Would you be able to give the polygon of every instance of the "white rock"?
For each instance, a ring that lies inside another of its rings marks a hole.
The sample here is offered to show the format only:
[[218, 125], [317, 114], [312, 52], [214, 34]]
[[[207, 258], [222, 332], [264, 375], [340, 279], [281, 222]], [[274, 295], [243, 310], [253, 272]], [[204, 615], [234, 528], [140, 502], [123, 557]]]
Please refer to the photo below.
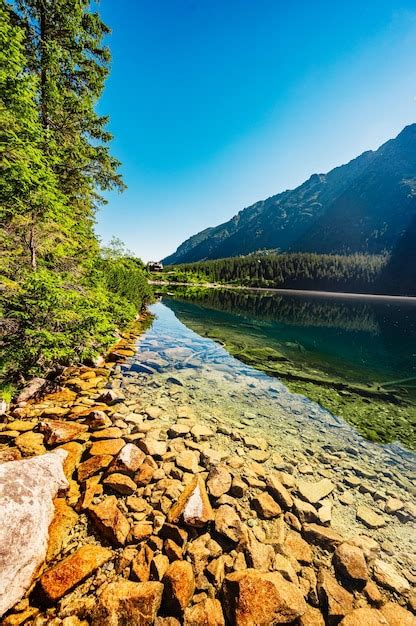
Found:
[[61, 449], [29, 459], [13, 461], [0, 465], [0, 616], [20, 600], [31, 584], [32, 578], [39, 565], [43, 562], [47, 549], [49, 526], [54, 515], [54, 506], [53, 501], [59, 490], [69, 488], [63, 470], [63, 463], [68, 453]]

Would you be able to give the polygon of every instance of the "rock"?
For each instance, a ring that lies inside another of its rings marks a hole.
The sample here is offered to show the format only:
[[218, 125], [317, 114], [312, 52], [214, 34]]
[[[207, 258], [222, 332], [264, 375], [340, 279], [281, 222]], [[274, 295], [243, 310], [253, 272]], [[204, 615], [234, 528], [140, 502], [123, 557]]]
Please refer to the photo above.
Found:
[[409, 611], [404, 608], [398, 604], [393, 602], [388, 602], [380, 608], [380, 611], [386, 619], [389, 626], [416, 626], [416, 617]]
[[122, 401], [124, 398], [124, 396], [120, 390], [109, 389], [99, 396], [98, 401], [106, 404], [111, 405], [110, 406]]
[[197, 473], [199, 470], [199, 454], [195, 451], [187, 450], [178, 454], [175, 460], [176, 464], [179, 468], [192, 473]]
[[305, 564], [311, 564], [313, 556], [312, 550], [308, 543], [304, 540], [298, 532], [292, 530], [288, 530], [284, 544], [284, 552], [286, 555], [296, 559], [298, 561]]
[[215, 513], [215, 531], [232, 541], [237, 543], [242, 538], [243, 530], [242, 522], [235, 509], [229, 505], [224, 504], [217, 509]]
[[256, 539], [253, 532], [249, 530], [244, 538], [243, 536], [241, 543], [244, 553], [246, 562], [248, 566], [257, 570], [266, 571], [266, 572], [272, 569], [278, 569], [275, 565], [276, 554], [272, 546], [262, 543]]
[[223, 585], [224, 606], [230, 623], [240, 626], [268, 626], [274, 624], [284, 624], [291, 623], [305, 613], [307, 606], [299, 589], [293, 584], [287, 581], [278, 572], [268, 573], [262, 573], [250, 568], [228, 575], [225, 579]]
[[75, 469], [79, 465], [84, 449], [84, 445], [80, 443], [74, 442], [70, 442], [63, 445], [59, 446], [58, 450], [63, 450], [67, 452], [67, 456], [64, 462], [64, 472], [67, 479], [71, 479]]
[[247, 486], [245, 482], [240, 479], [235, 477], [234, 479], [233, 477], [230, 493], [233, 497], [238, 498], [243, 498], [247, 490]]
[[379, 584], [399, 594], [403, 594], [410, 590], [410, 586], [408, 581], [396, 571], [394, 567], [388, 563], [377, 558], [374, 562], [374, 577]]
[[186, 561], [178, 561], [173, 562], [167, 569], [162, 581], [164, 585], [163, 600], [164, 607], [167, 612], [176, 615], [181, 614], [190, 602], [195, 590], [195, 580], [191, 564]]
[[141, 582], [147, 582], [150, 577], [150, 568], [152, 560], [154, 555], [153, 551], [150, 547], [143, 543], [140, 547], [132, 562], [131, 566], [132, 572], [137, 580]]
[[350, 538], [348, 541], [349, 544], [354, 545], [360, 548], [363, 552], [366, 559], [374, 559], [378, 554], [380, 550], [379, 544], [373, 539], [369, 537], [362, 535], [361, 535]]
[[363, 607], [354, 610], [345, 617], [344, 617], [340, 623], [340, 626], [390, 626], [389, 624], [381, 612], [376, 609], [371, 608]]
[[134, 480], [138, 486], [144, 487], [150, 483], [152, 479], [156, 469], [152, 462], [151, 457], [147, 457], [136, 474], [134, 476]]
[[397, 498], [389, 497], [386, 501], [385, 505], [385, 509], [384, 509], [386, 513], [393, 514], [400, 510], [404, 507], [404, 503], [399, 499]]
[[118, 455], [121, 450], [125, 445], [125, 441], [122, 439], [108, 439], [106, 440], [95, 441], [90, 448], [89, 453], [92, 456], [114, 455]]
[[154, 406], [150, 406], [146, 407], [145, 412], [150, 419], [157, 420], [162, 414], [162, 410], [160, 407]]
[[326, 548], [333, 547], [337, 545], [343, 541], [342, 537], [332, 529], [312, 523], [310, 524], [304, 524], [302, 528], [305, 535], [318, 544]]
[[293, 505], [293, 499], [290, 493], [286, 488], [281, 482], [277, 474], [272, 474], [266, 481], [267, 488], [275, 500], [285, 509], [290, 509]]
[[7, 448], [3, 450], [0, 450], [0, 464], [21, 459], [22, 457], [20, 450], [16, 447], [10, 447], [12, 448]]
[[167, 556], [163, 554], [157, 554], [154, 558], [150, 566], [150, 577], [154, 580], [161, 581], [166, 571], [169, 566], [169, 560]]
[[184, 626], [225, 626], [225, 622], [220, 602], [217, 600], [209, 598], [185, 610], [184, 619]]
[[163, 457], [167, 450], [167, 446], [165, 441], [160, 441], [153, 437], [148, 435], [137, 443], [139, 447], [145, 454], [159, 458]]
[[354, 498], [353, 494], [347, 491], [344, 491], [339, 497], [339, 501], [343, 504], [347, 506], [349, 506], [353, 504], [354, 502]]
[[67, 443], [76, 439], [81, 435], [88, 431], [88, 426], [76, 422], [55, 420], [49, 420], [45, 421], [41, 421], [39, 429], [45, 436], [45, 440], [48, 445], [53, 445], [61, 443]]
[[157, 617], [154, 623], [154, 626], [181, 626], [181, 623], [175, 618], [171, 616], [167, 617]]
[[183, 437], [189, 433], [190, 432], [190, 428], [188, 425], [184, 424], [180, 424], [176, 423], [178, 424], [173, 424], [169, 429], [167, 433], [169, 438]]
[[97, 607], [92, 618], [92, 626], [149, 626], [154, 624], [162, 600], [163, 586], [160, 582], [149, 582], [139, 583], [123, 580], [109, 583], [99, 597]]
[[55, 498], [54, 502], [55, 510], [55, 515], [49, 527], [49, 534], [48, 547], [46, 557], [46, 561], [50, 561], [60, 554], [63, 548], [67, 545], [70, 532], [78, 521], [78, 515], [72, 508], [68, 506], [63, 498]]
[[368, 574], [367, 567], [363, 552], [359, 547], [346, 543], [341, 543], [336, 549], [334, 555], [334, 563], [337, 573], [341, 576], [355, 582], [365, 582], [368, 578]]
[[104, 411], [100, 410], [92, 410], [84, 419], [84, 423], [87, 424], [90, 430], [94, 431], [98, 429], [104, 429], [110, 427], [112, 423], [111, 419], [107, 415]]
[[203, 526], [213, 519], [213, 512], [206, 491], [203, 479], [197, 475], [187, 486], [175, 504], [170, 509], [167, 516], [170, 523], [177, 523], [182, 516], [186, 525], [199, 527]]
[[129, 537], [130, 541], [140, 541], [151, 536], [153, 532], [153, 525], [149, 522], [144, 521], [134, 524], [130, 532], [130, 536]]
[[333, 491], [335, 487], [334, 483], [326, 478], [324, 478], [318, 482], [312, 482], [301, 480], [298, 481], [297, 486], [297, 490], [303, 499], [312, 504], [315, 504], [327, 496]]
[[53, 501], [59, 490], [67, 488], [68, 483], [63, 472], [63, 463], [67, 453], [59, 450], [33, 458], [8, 462], [0, 465], [0, 587], [0, 616], [19, 601], [30, 585], [35, 572], [46, 556], [49, 526], [55, 513]]
[[95, 545], [85, 545], [50, 569], [41, 576], [40, 583], [43, 592], [49, 601], [57, 601], [70, 590], [89, 576], [97, 569], [112, 558], [113, 552], [106, 548]]
[[103, 480], [103, 484], [109, 487], [118, 493], [125, 495], [129, 495], [133, 494], [136, 490], [137, 486], [135, 482], [128, 476], [124, 474], [118, 473], [112, 473]]
[[268, 460], [270, 456], [270, 453], [266, 451], [260, 450], [254, 450], [254, 449], [248, 451], [248, 456], [255, 461], [259, 463], [262, 463]]
[[97, 473], [101, 470], [105, 469], [113, 460], [113, 456], [107, 454], [105, 455], [99, 455], [91, 457], [84, 462], [79, 465], [77, 472], [79, 482], [83, 482], [83, 481]]
[[30, 431], [22, 434], [15, 438], [15, 445], [17, 446], [24, 457], [42, 455], [47, 451], [43, 443], [43, 434]]
[[252, 503], [253, 507], [257, 512], [262, 519], [271, 519], [279, 516], [282, 512], [281, 508], [271, 496], [268, 493], [264, 492], [257, 497], [252, 499]]
[[232, 479], [231, 475], [227, 469], [222, 463], [218, 465], [213, 467], [209, 473], [207, 481], [207, 485], [209, 493], [214, 497], [217, 498], [226, 493], [231, 489]]
[[319, 609], [308, 606], [306, 611], [299, 619], [299, 626], [325, 626], [325, 622], [323, 616]]
[[368, 507], [364, 505], [357, 506], [356, 516], [358, 520], [365, 524], [368, 528], [375, 529], [383, 526], [387, 523], [384, 518]]
[[214, 434], [212, 430], [208, 427], [202, 424], [198, 424], [194, 426], [193, 426], [190, 431], [193, 437], [196, 441], [205, 440], [206, 440]]
[[19, 404], [27, 401], [37, 394], [41, 392], [47, 380], [39, 377], [34, 377], [30, 382], [20, 393], [16, 399], [16, 403]]
[[103, 487], [100, 483], [101, 478], [101, 474], [95, 475], [85, 481], [82, 485], [82, 493], [77, 503], [76, 508], [79, 511], [89, 508], [92, 504], [94, 499], [97, 495], [101, 495], [103, 491]]
[[363, 590], [363, 592], [370, 603], [379, 606], [383, 603], [383, 598], [376, 584], [372, 581], [368, 581]]
[[97, 529], [107, 540], [116, 545], [124, 545], [130, 530], [130, 525], [127, 519], [117, 505], [117, 498], [114, 496], [108, 496], [96, 506], [90, 506], [88, 512], [93, 522]]
[[325, 606], [327, 615], [330, 620], [339, 620], [353, 610], [353, 596], [337, 583], [334, 577], [327, 571], [320, 570], [318, 577], [318, 594], [319, 592], [321, 606]]
[[92, 433], [92, 437], [94, 440], [103, 439], [119, 439], [122, 435], [122, 431], [119, 427], [115, 426], [111, 426], [100, 430], [97, 430]]

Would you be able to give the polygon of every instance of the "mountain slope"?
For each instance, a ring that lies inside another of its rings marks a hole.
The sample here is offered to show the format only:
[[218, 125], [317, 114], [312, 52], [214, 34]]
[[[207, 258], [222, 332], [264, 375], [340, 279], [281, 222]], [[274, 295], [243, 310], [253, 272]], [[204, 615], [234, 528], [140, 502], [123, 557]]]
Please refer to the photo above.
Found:
[[368, 151], [345, 165], [335, 168], [327, 174], [314, 174], [304, 183], [295, 189], [286, 191], [259, 202], [241, 211], [229, 221], [216, 227], [207, 229], [187, 240], [171, 255], [164, 260], [165, 264], [188, 262], [247, 254], [256, 250], [273, 248], [283, 251], [342, 252], [378, 252], [391, 249], [404, 231], [416, 211], [416, 124], [407, 127], [394, 139], [387, 142], [376, 151]]
[[416, 216], [415, 216], [393, 250], [390, 260], [383, 273], [380, 283], [381, 291], [387, 293], [393, 293], [401, 295], [416, 296]]

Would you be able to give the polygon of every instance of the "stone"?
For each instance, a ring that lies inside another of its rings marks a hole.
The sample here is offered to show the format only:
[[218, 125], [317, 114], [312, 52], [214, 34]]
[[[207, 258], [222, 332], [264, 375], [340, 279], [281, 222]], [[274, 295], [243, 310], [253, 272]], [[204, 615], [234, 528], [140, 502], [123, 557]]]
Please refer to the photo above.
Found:
[[56, 601], [89, 576], [97, 569], [113, 557], [113, 552], [110, 550], [101, 546], [90, 544], [92, 545], [84, 545], [75, 552], [44, 573], [40, 579], [40, 585], [43, 592], [49, 601]]
[[354, 610], [342, 619], [339, 626], [390, 626], [389, 622], [388, 622], [380, 611], [372, 608], [362, 607]]
[[0, 464], [21, 459], [22, 455], [20, 451], [17, 447], [10, 447], [12, 448], [7, 448], [3, 450], [0, 450]]
[[132, 495], [136, 490], [137, 486], [135, 482], [128, 476], [124, 474], [118, 473], [112, 473], [103, 480], [103, 484], [113, 490], [122, 495]]
[[78, 481], [82, 482], [88, 478], [99, 472], [104, 469], [110, 464], [113, 459], [113, 456], [107, 454], [105, 455], [99, 455], [91, 457], [79, 465], [77, 471]]
[[44, 378], [34, 377], [25, 388], [21, 391], [16, 399], [16, 403], [19, 404], [25, 402], [29, 400], [34, 396], [42, 391], [47, 381]]
[[125, 445], [125, 441], [122, 439], [107, 439], [105, 440], [95, 441], [90, 448], [89, 453], [92, 456], [114, 455], [118, 455], [121, 450]]
[[153, 437], [148, 435], [143, 439], [138, 442], [138, 446], [144, 453], [153, 457], [160, 458], [167, 452], [167, 445], [165, 441], [160, 441]]
[[177, 523], [182, 517], [186, 525], [192, 526], [201, 527], [213, 519], [213, 512], [206, 492], [204, 480], [197, 474], [187, 486], [177, 501], [170, 509], [167, 516], [170, 523]]
[[303, 499], [312, 504], [315, 504], [327, 496], [334, 490], [335, 486], [333, 482], [326, 478], [324, 478], [318, 482], [311, 482], [303, 480], [299, 480], [297, 483], [297, 490]]
[[148, 546], [143, 543], [140, 547], [131, 564], [131, 568], [132, 572], [137, 580], [141, 582], [147, 582], [150, 577], [150, 568], [152, 560], [154, 555], [153, 550]]
[[53, 501], [59, 491], [68, 488], [68, 483], [63, 471], [63, 463], [66, 457], [66, 452], [59, 450], [33, 458], [7, 462], [0, 465], [0, 587], [3, 591], [0, 595], [0, 617], [20, 600], [31, 584], [33, 576], [46, 557], [49, 527], [55, 512]]
[[183, 437], [189, 433], [190, 432], [190, 428], [188, 425], [184, 424], [177, 423], [175, 424], [174, 424], [169, 428], [167, 433], [169, 438]]
[[84, 450], [84, 445], [80, 443], [74, 442], [70, 442], [59, 446], [58, 450], [59, 449], [67, 452], [67, 456], [64, 462], [64, 472], [67, 479], [71, 479], [76, 468], [79, 464]]
[[79, 511], [89, 508], [92, 504], [95, 497], [99, 495], [102, 495], [103, 489], [102, 485], [100, 483], [102, 475], [98, 474], [93, 476], [82, 483], [82, 493], [77, 503], [76, 508]]
[[76, 422], [56, 420], [47, 420], [40, 423], [39, 429], [44, 434], [46, 443], [49, 445], [53, 445], [61, 443], [67, 443], [77, 439], [88, 430], [88, 426]]
[[193, 437], [196, 441], [206, 440], [214, 434], [212, 430], [208, 427], [202, 424], [197, 424], [191, 428], [191, 433]]
[[285, 580], [278, 572], [268, 573], [262, 573], [250, 568], [227, 575], [224, 580], [223, 587], [224, 606], [229, 622], [238, 626], [268, 626], [274, 624], [285, 624], [293, 622], [306, 612], [307, 606], [299, 589], [293, 584]]
[[150, 566], [150, 577], [154, 580], [161, 581], [166, 571], [169, 566], [169, 560], [167, 556], [163, 554], [157, 554], [153, 559]]
[[383, 586], [399, 594], [403, 594], [410, 590], [410, 584], [404, 577], [400, 575], [392, 565], [380, 559], [375, 559], [373, 569], [374, 577], [377, 582]]
[[373, 581], [369, 580], [365, 586], [363, 592], [370, 603], [379, 606], [382, 604], [383, 600], [382, 594], [380, 592], [377, 586]]
[[55, 515], [49, 527], [49, 534], [48, 547], [46, 557], [46, 561], [53, 560], [62, 550], [66, 546], [68, 542], [70, 532], [74, 527], [78, 520], [78, 515], [71, 507], [66, 504], [65, 499], [61, 498], [55, 498], [54, 502], [55, 510]]
[[374, 511], [368, 507], [364, 505], [357, 506], [356, 516], [358, 520], [362, 522], [366, 526], [372, 529], [376, 529], [382, 527], [386, 524], [384, 517], [378, 514]]
[[125, 398], [120, 390], [109, 389], [99, 396], [98, 401], [109, 405], [110, 406], [122, 401]]
[[125, 626], [129, 625], [144, 626], [150, 626], [154, 623], [161, 604], [163, 589], [163, 585], [156, 581], [139, 583], [125, 580], [119, 580], [108, 584], [98, 598], [98, 603], [95, 611], [92, 617], [92, 626]]
[[94, 525], [104, 538], [116, 545], [124, 545], [130, 530], [130, 526], [129, 522], [117, 505], [117, 498], [114, 496], [108, 496], [98, 504], [87, 509]]
[[235, 509], [229, 505], [225, 504], [222, 505], [216, 510], [214, 523], [216, 532], [217, 532], [235, 543], [239, 542], [242, 537], [243, 532], [243, 528], [241, 520]]
[[353, 607], [353, 597], [351, 594], [338, 584], [334, 577], [327, 571], [320, 570], [318, 577], [318, 591], [321, 602], [321, 606], [325, 606], [327, 615], [330, 620], [339, 620], [352, 611]]
[[199, 470], [199, 452], [189, 450], [185, 450], [177, 455], [175, 460], [176, 464], [179, 468], [192, 473], [197, 473]]
[[267, 488], [275, 500], [285, 509], [290, 509], [293, 505], [293, 499], [290, 493], [282, 483], [277, 474], [272, 474], [266, 481]]
[[248, 450], [248, 456], [253, 460], [259, 463], [263, 463], [269, 459], [270, 455], [269, 451], [251, 449], [253, 450]]
[[230, 490], [232, 482], [232, 477], [230, 473], [227, 469], [224, 464], [220, 464], [213, 467], [210, 471], [207, 480], [207, 487], [209, 492], [213, 497], [218, 498], [222, 495], [226, 493]]
[[161, 408], [156, 406], [150, 406], [146, 407], [145, 412], [150, 419], [156, 420], [161, 416], [163, 412]]
[[105, 429], [111, 426], [112, 422], [109, 416], [103, 411], [98, 409], [99, 410], [94, 410], [89, 413], [83, 420], [85, 424], [87, 424], [90, 430], [95, 431], [98, 429]]
[[43, 443], [44, 438], [43, 434], [30, 431], [22, 434], [15, 438], [15, 445], [17, 446], [24, 457], [42, 455], [47, 451]]
[[151, 536], [153, 532], [153, 525], [149, 522], [143, 521], [134, 524], [130, 531], [129, 540], [137, 542], [147, 538]]
[[358, 547], [363, 551], [365, 558], [373, 560], [378, 554], [380, 550], [379, 544], [373, 539], [369, 537], [362, 535], [361, 535], [350, 538], [348, 541], [349, 544], [354, 545]]
[[220, 602], [218, 600], [209, 598], [191, 607], [186, 609], [184, 616], [184, 626], [225, 626], [225, 621]]
[[341, 577], [344, 577], [353, 582], [362, 583], [368, 579], [368, 571], [363, 551], [358, 547], [347, 543], [343, 543], [336, 547], [334, 555], [334, 565], [337, 572]]
[[354, 497], [352, 493], [347, 491], [344, 491], [339, 497], [339, 501], [343, 504], [347, 506], [349, 506], [353, 505], [354, 501]]
[[122, 435], [122, 431], [119, 427], [115, 426], [111, 426], [106, 428], [94, 431], [91, 437], [95, 440], [106, 439], [119, 439]]
[[270, 494], [263, 492], [258, 496], [251, 501], [253, 507], [257, 512], [262, 519], [272, 519], [278, 517], [282, 512], [280, 507]]
[[247, 486], [245, 482], [240, 479], [236, 477], [232, 478], [232, 483], [230, 493], [233, 497], [238, 498], [243, 498], [247, 490]]
[[253, 532], [249, 530], [242, 539], [240, 545], [242, 546], [244, 553], [246, 562], [248, 566], [257, 570], [268, 571], [271, 569], [278, 569], [275, 565], [276, 554], [272, 546], [262, 543], [256, 539]]
[[337, 545], [343, 541], [342, 537], [332, 529], [317, 524], [312, 523], [308, 524], [304, 524], [302, 528], [305, 535], [318, 544], [326, 548], [333, 548]]
[[290, 529], [287, 533], [283, 548], [286, 555], [296, 559], [298, 561], [305, 564], [309, 564], [312, 562], [313, 556], [312, 550], [310, 546], [301, 536], [298, 532], [291, 530]]
[[306, 611], [299, 619], [298, 626], [325, 626], [325, 622], [322, 614], [319, 609], [309, 606], [308, 606]]
[[147, 457], [136, 474], [134, 476], [134, 480], [138, 486], [143, 487], [149, 484], [151, 481], [155, 472], [155, 468], [150, 461], [151, 457]]
[[166, 571], [162, 581], [164, 585], [163, 600], [163, 604], [166, 611], [175, 615], [181, 614], [189, 604], [195, 591], [195, 580], [192, 567], [189, 562], [177, 560], [170, 564]]
[[386, 619], [389, 626], [416, 626], [416, 617], [409, 611], [404, 608], [398, 604], [393, 602], [388, 602], [379, 609], [382, 614]]

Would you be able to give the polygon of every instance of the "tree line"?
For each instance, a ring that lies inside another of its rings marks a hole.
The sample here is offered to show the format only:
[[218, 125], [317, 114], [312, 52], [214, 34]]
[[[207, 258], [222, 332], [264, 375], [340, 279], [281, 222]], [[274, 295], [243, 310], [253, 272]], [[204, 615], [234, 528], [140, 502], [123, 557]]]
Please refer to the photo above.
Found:
[[168, 269], [174, 271], [177, 277], [193, 275], [202, 276], [209, 281], [243, 286], [355, 292], [374, 292], [382, 271], [388, 261], [388, 255], [367, 255], [363, 254], [337, 255], [306, 253], [254, 253], [246, 256], [203, 261], [175, 266]]
[[111, 135], [107, 129], [108, 118], [97, 113], [95, 107], [109, 72], [110, 52], [104, 41], [109, 31], [90, 0], [0, 0], [0, 113], [1, 143], [0, 229], [1, 237], [0, 278], [0, 300], [2, 367], [3, 379], [14, 381], [46, 370], [57, 362], [69, 363], [92, 357], [113, 341], [115, 329], [134, 316], [151, 296], [142, 264], [132, 257], [116, 242], [106, 251], [101, 250], [94, 229], [96, 210], [104, 201], [103, 192], [124, 189], [118, 162], [110, 152]]

